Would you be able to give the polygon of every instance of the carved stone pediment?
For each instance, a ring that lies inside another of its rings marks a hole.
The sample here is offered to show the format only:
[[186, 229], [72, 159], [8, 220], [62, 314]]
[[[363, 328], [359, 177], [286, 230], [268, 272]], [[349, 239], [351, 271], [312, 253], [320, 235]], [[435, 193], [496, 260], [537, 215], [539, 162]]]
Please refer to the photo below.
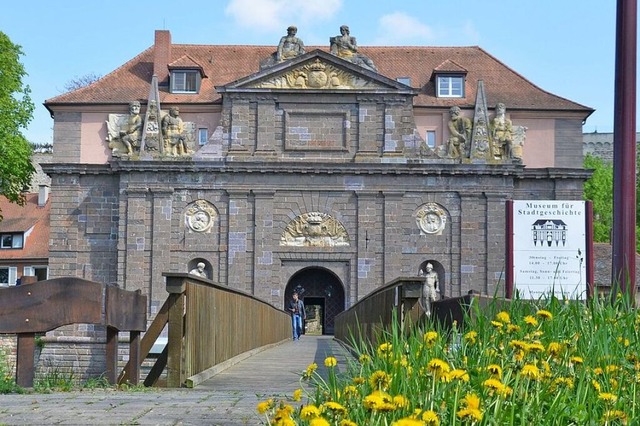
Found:
[[342, 246], [349, 246], [350, 242], [349, 237], [345, 228], [342, 223], [331, 216], [320, 212], [311, 212], [302, 214], [289, 223], [281, 236], [280, 243], [281, 246], [329, 247]]
[[315, 50], [296, 58], [263, 70], [252, 75], [219, 88], [220, 92], [246, 91], [251, 89], [322, 90], [364, 90], [400, 93], [405, 94], [414, 94], [414, 90], [396, 81], [382, 75], [320, 50]]

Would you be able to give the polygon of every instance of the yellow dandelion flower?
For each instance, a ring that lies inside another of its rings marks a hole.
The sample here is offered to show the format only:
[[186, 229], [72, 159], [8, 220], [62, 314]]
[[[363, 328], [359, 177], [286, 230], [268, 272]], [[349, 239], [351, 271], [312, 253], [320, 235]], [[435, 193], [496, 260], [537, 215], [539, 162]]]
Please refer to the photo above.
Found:
[[619, 420], [622, 424], [626, 424], [627, 422], [627, 414], [620, 410], [609, 410], [604, 413], [602, 421], [606, 423], [608, 422], [612, 422], [616, 420]]
[[476, 343], [478, 334], [477, 332], [472, 330], [472, 331], [467, 332], [464, 336], [464, 340], [471, 344], [472, 344]]
[[509, 346], [513, 347], [514, 349], [525, 350], [526, 350], [527, 346], [527, 343], [521, 340], [512, 340], [509, 342]]
[[607, 403], [611, 403], [612, 404], [616, 402], [618, 398], [617, 396], [611, 393], [604, 392], [600, 392], [597, 398]]
[[527, 351], [532, 352], [544, 352], [545, 350], [544, 345], [543, 345], [539, 342], [535, 342], [527, 344], [526, 349]]
[[274, 403], [273, 399], [268, 399], [268, 400], [258, 403], [257, 408], [257, 410], [259, 414], [263, 414], [269, 410], [274, 407]]
[[524, 320], [525, 324], [535, 327], [536, 326], [538, 326], [538, 322], [535, 317], [531, 315], [528, 315], [524, 317]]
[[391, 376], [387, 373], [381, 370], [377, 370], [370, 375], [369, 382], [373, 389], [386, 389], [389, 387], [391, 380]]
[[403, 396], [401, 395], [397, 395], [393, 397], [393, 402], [397, 408], [404, 408], [408, 406], [409, 404], [409, 400]]
[[483, 383], [484, 386], [490, 390], [495, 391], [503, 388], [504, 384], [499, 380], [494, 378], [486, 379]]
[[596, 380], [592, 380], [592, 385], [596, 391], [600, 392], [601, 388], [601, 385]]
[[536, 366], [532, 364], [525, 364], [522, 369], [521, 374], [525, 377], [534, 380], [536, 380], [540, 378], [540, 372], [537, 366]]
[[367, 409], [377, 411], [391, 411], [395, 410], [395, 405], [393, 404], [393, 400], [391, 396], [385, 392], [379, 391], [375, 391], [363, 398], [363, 404]]
[[458, 411], [456, 414], [461, 420], [470, 419], [474, 421], [481, 421], [483, 415], [479, 408], [480, 406], [480, 400], [478, 396], [474, 394], [467, 394], [461, 401], [465, 408]]
[[339, 424], [339, 426], [358, 426], [357, 423], [354, 422], [350, 420], [346, 419], [342, 419]]
[[337, 360], [335, 357], [329, 356], [330, 357], [326, 357], [324, 361], [324, 365], [327, 367], [335, 367], [337, 364]]
[[358, 390], [355, 386], [351, 385], [347, 385], [343, 390], [343, 392], [344, 396], [348, 399], [354, 397], [358, 395]]
[[525, 352], [521, 350], [515, 352], [513, 357], [514, 361], [518, 362], [522, 362], [523, 361], [525, 356]]
[[314, 373], [318, 367], [319, 366], [315, 363], [313, 363], [308, 366], [303, 374], [303, 378], [310, 378]]
[[320, 408], [322, 412], [323, 411], [329, 410], [335, 413], [342, 414], [342, 415], [346, 414], [347, 410], [344, 406], [337, 402], [333, 401], [328, 401], [323, 404], [322, 404]]
[[435, 411], [431, 410], [427, 410], [422, 413], [421, 418], [426, 424], [426, 426], [439, 426], [440, 424], [440, 420], [437, 413]]
[[603, 369], [599, 367], [593, 369], [593, 373], [596, 375], [602, 375], [603, 373]]
[[617, 390], [619, 386], [619, 382], [614, 378], [610, 378], [609, 381], [611, 388], [615, 390], [616, 388]]
[[292, 399], [295, 401], [300, 401], [302, 396], [302, 389], [296, 389], [293, 393]]
[[438, 333], [434, 331], [429, 331], [425, 333], [423, 337], [425, 344], [429, 345], [429, 346], [433, 345], [436, 341], [438, 337]]
[[577, 365], [579, 364], [583, 364], [584, 362], [583, 358], [578, 356], [574, 356], [570, 358], [570, 362]]
[[387, 355], [392, 352], [393, 347], [391, 343], [385, 343], [387, 342], [380, 344], [377, 350], [378, 355], [380, 356]]
[[501, 329], [503, 327], [503, 323], [498, 321], [493, 320], [492, 319], [491, 324], [498, 329]]
[[469, 382], [470, 378], [468, 373], [466, 370], [460, 369], [453, 369], [449, 374], [450, 379], [453, 380], [458, 380], [464, 382]]
[[499, 378], [502, 378], [502, 374], [503, 372], [502, 367], [496, 364], [491, 364], [486, 367], [486, 368], [488, 372], [495, 376]]
[[354, 377], [352, 380], [355, 385], [360, 385], [366, 382], [366, 379], [363, 377], [356, 376], [358, 377]]
[[448, 363], [438, 358], [433, 358], [435, 359], [430, 360], [427, 366], [428, 370], [434, 373], [438, 376], [444, 374], [449, 373], [451, 369]]
[[311, 420], [312, 418], [319, 417], [321, 413], [321, 412], [320, 408], [314, 405], [309, 405], [302, 407], [302, 408], [300, 412], [300, 417], [304, 420]]
[[325, 419], [321, 417], [317, 417], [312, 419], [311, 420], [309, 423], [310, 426], [331, 426], [329, 422]]
[[547, 348], [547, 353], [552, 356], [555, 357], [559, 356], [562, 350], [562, 346], [560, 343], [556, 342], [550, 342]]
[[424, 426], [424, 422], [420, 420], [409, 417], [405, 417], [405, 418], [400, 419], [391, 423], [392, 426]]
[[568, 389], [573, 389], [574, 387], [574, 379], [569, 377], [557, 377], [552, 383], [552, 388], [555, 389], [562, 386], [567, 388]]
[[359, 358], [359, 362], [362, 364], [368, 364], [371, 360], [370, 356], [367, 354], [361, 354]]
[[510, 323], [510, 317], [508, 313], [504, 311], [502, 311], [496, 314], [496, 320], [502, 323], [506, 324]]
[[518, 325], [514, 324], [508, 324], [507, 327], [507, 332], [510, 333], [516, 333], [520, 331], [521, 329], [522, 328]]
[[608, 373], [614, 373], [620, 370], [620, 367], [616, 365], [609, 365], [605, 367], [605, 371]]
[[543, 319], [547, 320], [551, 320], [553, 317], [552, 313], [546, 310], [538, 310], [536, 313], [537, 316]]

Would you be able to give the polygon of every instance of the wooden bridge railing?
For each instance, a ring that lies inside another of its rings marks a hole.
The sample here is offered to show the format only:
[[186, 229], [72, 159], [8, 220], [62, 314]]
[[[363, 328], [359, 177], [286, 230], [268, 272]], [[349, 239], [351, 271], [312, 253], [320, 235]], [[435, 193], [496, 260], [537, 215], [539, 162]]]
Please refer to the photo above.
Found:
[[[106, 343], [106, 376], [110, 383], [115, 383], [117, 373], [118, 331], [130, 331], [130, 346], [129, 350], [133, 357], [137, 357], [140, 333], [146, 329], [146, 297], [138, 291], [129, 291], [82, 279], [67, 277], [37, 282], [9, 288], [0, 289], [0, 334], [17, 334], [17, 354], [16, 381], [19, 386], [32, 388], [34, 376], [35, 333], [44, 333], [65, 325], [76, 324], [99, 324], [106, 325], [107, 336]], [[139, 377], [139, 364], [133, 363], [128, 373], [131, 377]]]
[[[167, 371], [167, 387], [195, 386], [210, 377], [218, 365], [246, 352], [288, 339], [291, 333], [291, 319], [287, 313], [247, 293], [217, 284], [209, 280], [185, 273], [165, 273], [167, 290], [170, 295], [141, 341], [140, 360], [144, 359], [165, 325], [168, 324], [168, 343], [146, 380], [144, 385], [153, 385], [166, 365]], [[129, 380], [125, 370], [120, 378], [120, 383]]]
[[[395, 318], [405, 330], [420, 321], [426, 319], [424, 310], [419, 302], [422, 292], [423, 279], [419, 277], [401, 277], [376, 290], [360, 300], [349, 309], [338, 314], [335, 319], [335, 338], [349, 345], [361, 342], [377, 345], [382, 332], [390, 328]], [[437, 321], [443, 328], [450, 328], [454, 322], [461, 325], [468, 314], [472, 319], [476, 311], [470, 308], [475, 304], [482, 311], [500, 308], [504, 303], [509, 303], [508, 299], [498, 300], [471, 292], [465, 296], [447, 298], [433, 302], [431, 307], [432, 315], [432, 320]]]

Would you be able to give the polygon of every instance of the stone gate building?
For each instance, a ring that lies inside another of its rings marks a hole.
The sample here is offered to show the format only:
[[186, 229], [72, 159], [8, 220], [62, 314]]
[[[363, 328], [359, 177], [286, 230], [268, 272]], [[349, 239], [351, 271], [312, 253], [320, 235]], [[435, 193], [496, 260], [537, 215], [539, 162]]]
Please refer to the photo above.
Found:
[[332, 333], [334, 316], [386, 282], [400, 276], [415, 276], [430, 261], [439, 275], [442, 295], [455, 296], [474, 290], [487, 294], [502, 293], [505, 262], [505, 199], [581, 199], [583, 181], [589, 176], [582, 168], [582, 123], [594, 110], [540, 89], [479, 47], [364, 47], [344, 54], [330, 46], [309, 47], [293, 56], [279, 57], [274, 46], [173, 45], [169, 31], [156, 31], [154, 45], [93, 84], [45, 101], [54, 118], [54, 162], [43, 166], [52, 179], [51, 203], [50, 277], [73, 276], [141, 290], [149, 296], [151, 314], [166, 299], [162, 272], [189, 272], [202, 262], [208, 279], [251, 293], [281, 308], [296, 287], [308, 305], [318, 305], [324, 313], [323, 332]]

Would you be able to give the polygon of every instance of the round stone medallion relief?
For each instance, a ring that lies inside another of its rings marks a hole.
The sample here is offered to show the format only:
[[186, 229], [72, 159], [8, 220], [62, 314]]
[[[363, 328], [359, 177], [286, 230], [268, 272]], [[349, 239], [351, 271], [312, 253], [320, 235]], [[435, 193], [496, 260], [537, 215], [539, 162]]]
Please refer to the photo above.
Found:
[[436, 203], [426, 203], [417, 210], [416, 217], [416, 221], [418, 226], [423, 233], [440, 235], [446, 226], [447, 216], [446, 212], [443, 207]]
[[210, 232], [214, 224], [217, 214], [214, 206], [205, 200], [197, 200], [186, 209], [185, 216], [185, 221], [188, 228], [194, 232]]

